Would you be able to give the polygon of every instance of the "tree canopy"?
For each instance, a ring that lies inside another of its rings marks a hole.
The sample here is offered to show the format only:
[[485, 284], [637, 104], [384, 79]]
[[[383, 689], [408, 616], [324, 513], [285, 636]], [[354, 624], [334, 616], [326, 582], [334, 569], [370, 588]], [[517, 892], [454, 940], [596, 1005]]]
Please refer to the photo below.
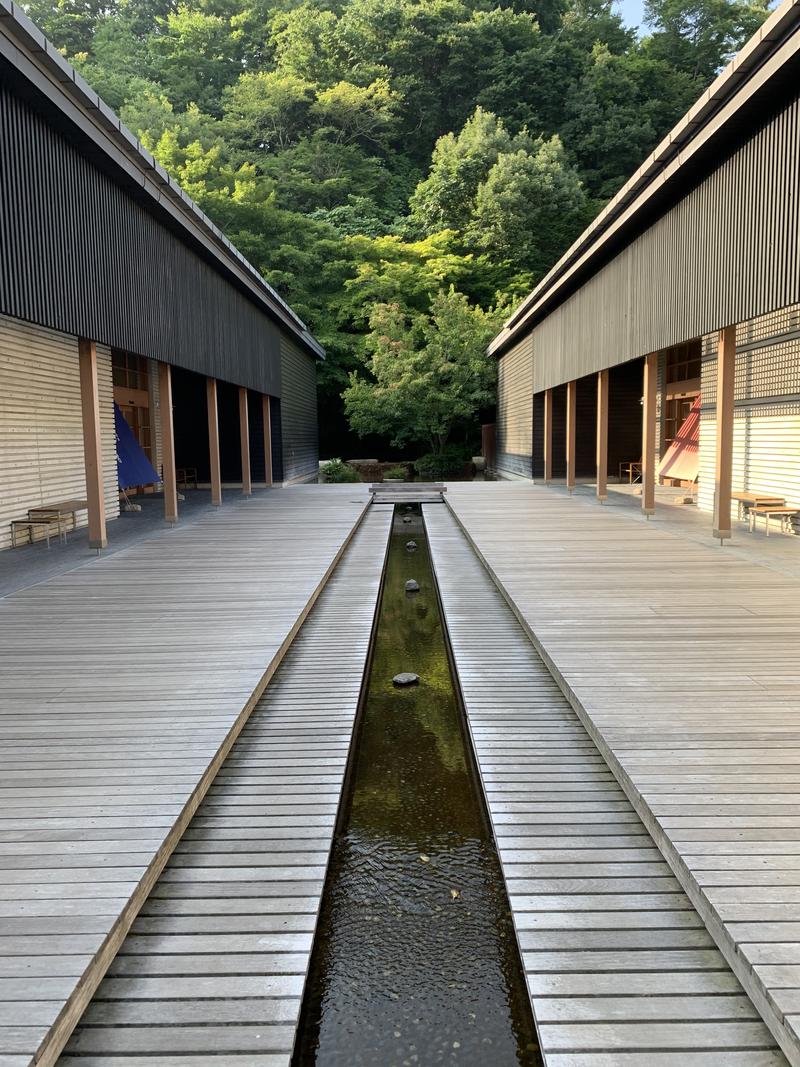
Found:
[[[543, 275], [767, 15], [767, 0], [646, 0], [647, 32], [640, 36], [624, 25], [611, 0], [105, 0], [28, 0], [28, 12], [157, 158], [308, 323], [329, 351], [319, 376], [322, 449], [345, 452], [342, 391], [354, 428], [379, 427], [365, 412], [388, 387], [393, 360], [450, 396], [455, 421], [465, 418], [463, 405], [440, 379], [447, 328], [471, 351], [498, 314]], [[472, 405], [490, 406], [493, 368], [488, 362]], [[395, 429], [387, 411], [384, 430], [399, 444], [413, 439]]]

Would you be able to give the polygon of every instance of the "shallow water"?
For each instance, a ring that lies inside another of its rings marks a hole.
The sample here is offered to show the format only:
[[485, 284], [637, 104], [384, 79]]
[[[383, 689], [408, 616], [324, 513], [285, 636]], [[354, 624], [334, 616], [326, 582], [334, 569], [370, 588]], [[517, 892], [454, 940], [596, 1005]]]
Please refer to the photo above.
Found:
[[[501, 872], [465, 734], [462, 711], [453, 686], [421, 515], [400, 508], [395, 515], [371, 668], [340, 830], [337, 834], [311, 966], [294, 1066], [399, 1067], [440, 1064], [488, 1067], [540, 1064], [534, 1027]], [[392, 685], [392, 676], [405, 670], [420, 674], [420, 685], [400, 690]], [[421, 592], [407, 595], [403, 586], [410, 577], [419, 581]], [[414, 553], [404, 547], [411, 538], [419, 545]]]

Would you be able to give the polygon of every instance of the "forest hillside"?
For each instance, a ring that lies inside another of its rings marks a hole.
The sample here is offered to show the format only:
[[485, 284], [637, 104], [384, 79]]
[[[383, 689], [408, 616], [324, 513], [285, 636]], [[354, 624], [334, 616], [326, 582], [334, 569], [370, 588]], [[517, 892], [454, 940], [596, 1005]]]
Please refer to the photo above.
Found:
[[[321, 455], [358, 449], [344, 427], [342, 392], [353, 428], [379, 431], [399, 447], [443, 448], [447, 438], [468, 445], [475, 412], [492, 407], [493, 372], [481, 351], [513, 303], [537, 281], [767, 16], [766, 0], [647, 0], [645, 32], [638, 36], [606, 0], [248, 0], [30, 0], [27, 11], [144, 144], [308, 323], [328, 351], [319, 372]], [[432, 391], [446, 398], [448, 383], [454, 390], [444, 438], [414, 424]], [[453, 382], [451, 339], [469, 348], [461, 383]], [[392, 402], [400, 378], [417, 390], [405, 407]]]

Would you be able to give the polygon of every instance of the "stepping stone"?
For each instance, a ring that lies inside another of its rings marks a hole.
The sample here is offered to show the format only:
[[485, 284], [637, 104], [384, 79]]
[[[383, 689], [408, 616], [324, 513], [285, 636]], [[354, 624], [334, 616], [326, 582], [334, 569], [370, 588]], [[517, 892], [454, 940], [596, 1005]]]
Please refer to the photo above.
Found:
[[406, 548], [409, 552], [417, 550], [417, 542], [411, 540], [406, 543]]
[[419, 583], [415, 579], [411, 579], [405, 582], [405, 592], [418, 592], [420, 589]]
[[397, 687], [404, 687], [418, 684], [419, 680], [419, 676], [417, 674], [409, 672], [403, 672], [393, 676], [393, 684]]

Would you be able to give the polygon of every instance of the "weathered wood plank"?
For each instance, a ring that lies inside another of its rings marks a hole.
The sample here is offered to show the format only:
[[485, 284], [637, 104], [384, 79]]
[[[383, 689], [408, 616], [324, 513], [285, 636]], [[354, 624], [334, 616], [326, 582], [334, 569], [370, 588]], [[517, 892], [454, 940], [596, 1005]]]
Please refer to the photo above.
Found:
[[[261, 494], [186, 526], [156, 534], [128, 549], [0, 599], [0, 736], [4, 768], [0, 794], [0, 1005], [17, 1003], [41, 996], [54, 1005], [51, 1023], [24, 1052], [29, 1060], [37, 1053], [44, 1067], [51, 1065], [264, 687], [274, 672], [368, 502], [363, 488], [307, 487]], [[236, 799], [242, 819], [271, 800], [268, 792]], [[75, 916], [104, 920], [90, 934], [71, 925]], [[323, 868], [308, 864], [305, 874], [314, 893]], [[336, 743], [328, 730], [318, 751], [326, 758]], [[334, 802], [320, 805], [308, 823], [335, 810]], [[216, 819], [231, 807], [226, 800], [208, 813]], [[4, 925], [8, 919], [27, 921], [23, 931]], [[0, 1032], [0, 1063], [5, 1050]]]
[[[653, 1067], [785, 1065], [785, 1058], [716, 946], [691, 903], [522, 628], [448, 512], [440, 508], [423, 509], [472, 737], [509, 893], [515, 925], [547, 1067], [623, 1067]], [[498, 788], [499, 781], [516, 789]]]
[[[355, 720], [391, 520], [391, 510], [374, 508], [367, 516], [265, 692], [139, 914], [59, 1060], [59, 1067], [96, 1062], [104, 1067], [196, 1062], [261, 1064], [267, 1054], [290, 1060], [345, 771], [345, 760], [318, 762], [318, 769], [299, 774], [292, 758], [279, 769], [262, 757], [284, 743], [298, 753], [330, 736], [334, 719], [345, 757]], [[304, 694], [318, 688], [319, 724], [308, 727]], [[259, 814], [250, 816], [242, 784], [258, 793]], [[336, 680], [319, 683], [320, 663], [336, 662]], [[307, 813], [330, 808], [324, 819]]]

